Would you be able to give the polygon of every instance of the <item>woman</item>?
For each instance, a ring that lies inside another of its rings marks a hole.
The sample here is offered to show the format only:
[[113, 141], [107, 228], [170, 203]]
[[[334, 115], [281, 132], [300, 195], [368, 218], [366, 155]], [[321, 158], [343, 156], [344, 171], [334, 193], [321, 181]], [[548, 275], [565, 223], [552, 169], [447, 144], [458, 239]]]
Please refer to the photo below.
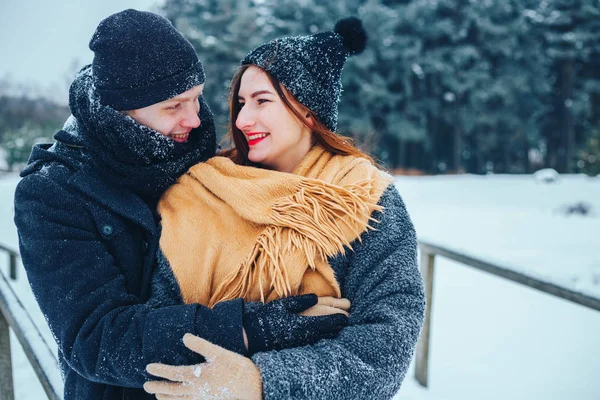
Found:
[[334, 31], [309, 36], [278, 39], [254, 49], [244, 58], [240, 72], [233, 78], [230, 101], [232, 149], [204, 163], [195, 165], [165, 195], [159, 205], [163, 228], [160, 247], [170, 264], [184, 300], [211, 305], [233, 298], [269, 301], [291, 295], [314, 293], [320, 296], [347, 297], [351, 302], [350, 324], [336, 337], [307, 346], [255, 353], [250, 360], [188, 334], [183, 341], [189, 349], [204, 355], [208, 362], [196, 366], [174, 367], [161, 364], [148, 365], [148, 372], [169, 381], [146, 383], [145, 389], [159, 398], [338, 399], [365, 398], [391, 398], [397, 392], [410, 362], [423, 319], [424, 295], [416, 260], [416, 240], [413, 226], [390, 176], [376, 168], [370, 158], [351, 145], [350, 140], [334, 133], [337, 123], [337, 105], [341, 92], [341, 71], [347, 56], [363, 51], [367, 39], [359, 20], [351, 18], [338, 22]]

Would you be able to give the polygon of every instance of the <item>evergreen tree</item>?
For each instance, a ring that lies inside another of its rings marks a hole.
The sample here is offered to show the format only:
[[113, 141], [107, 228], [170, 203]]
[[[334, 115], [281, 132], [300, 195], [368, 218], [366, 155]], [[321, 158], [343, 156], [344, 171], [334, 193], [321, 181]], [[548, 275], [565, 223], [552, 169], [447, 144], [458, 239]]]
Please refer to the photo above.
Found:
[[420, 111], [421, 121], [429, 136], [429, 145], [431, 153], [431, 169], [443, 172], [448, 169], [460, 171], [464, 170], [465, 140], [470, 133], [472, 114], [468, 107], [473, 91], [489, 79], [489, 66], [483, 58], [474, 37], [477, 16], [467, 0], [444, 0], [433, 2], [426, 0], [415, 0], [407, 7], [405, 17], [407, 30], [413, 35], [421, 39], [421, 51], [410, 60], [411, 71], [419, 80], [411, 79], [412, 85], [407, 85], [411, 98], [407, 101], [412, 104], [412, 108]]
[[527, 10], [521, 0], [508, 0], [501, 2], [485, 2], [477, 3], [472, 6], [477, 18], [472, 34], [473, 40], [480, 51], [488, 72], [486, 79], [474, 88], [468, 107], [471, 114], [470, 125], [467, 129], [471, 132], [470, 140], [465, 152], [470, 160], [470, 170], [474, 172], [483, 172], [491, 167], [497, 172], [524, 172], [530, 170], [528, 161], [530, 149], [539, 146], [541, 133], [539, 127], [540, 116], [545, 112], [545, 106], [541, 100], [550, 90], [547, 80], [539, 71], [544, 69], [544, 59], [541, 44], [530, 35], [530, 29], [525, 16]]
[[[588, 128], [587, 123], [598, 111], [594, 109], [590, 100], [590, 94], [597, 103], [600, 92], [597, 83], [600, 77], [597, 71], [598, 61], [600, 34], [600, 4], [595, 0], [548, 0], [539, 3], [538, 7], [529, 14], [530, 19], [546, 49], [546, 54], [550, 67], [547, 71], [547, 76], [554, 84], [553, 90], [546, 100], [551, 110], [545, 116], [543, 123], [549, 155], [549, 165], [563, 172], [572, 172], [574, 168], [574, 155], [577, 144], [583, 142], [584, 133]], [[587, 80], [580, 79], [587, 74]]]
[[600, 129], [592, 129], [589, 134], [586, 141], [578, 152], [576, 165], [578, 173], [584, 173], [590, 176], [596, 176], [600, 174]]

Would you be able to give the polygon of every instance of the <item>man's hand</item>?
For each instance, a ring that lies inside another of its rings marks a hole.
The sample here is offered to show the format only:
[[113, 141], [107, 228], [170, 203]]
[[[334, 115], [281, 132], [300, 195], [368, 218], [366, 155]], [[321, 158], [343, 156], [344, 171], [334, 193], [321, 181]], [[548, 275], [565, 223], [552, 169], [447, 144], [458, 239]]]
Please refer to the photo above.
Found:
[[348, 325], [348, 313], [350, 302], [346, 299], [336, 299], [329, 297], [318, 298], [315, 294], [308, 294], [274, 300], [265, 304], [257, 302], [245, 303], [244, 308], [243, 325], [248, 341], [248, 351], [250, 355], [259, 352], [297, 347], [314, 343], [321, 339], [334, 337], [343, 328]]
[[144, 384], [144, 389], [151, 394], [155, 394], [158, 400], [227, 400], [231, 399], [254, 400], [262, 400], [262, 381], [259, 369], [250, 359], [220, 347], [189, 333], [184, 336], [183, 341], [186, 347], [195, 352], [202, 355], [206, 359], [206, 363], [188, 366], [172, 366], [164, 364], [149, 364], [146, 369], [150, 374], [168, 380], [166, 381], [150, 381]]

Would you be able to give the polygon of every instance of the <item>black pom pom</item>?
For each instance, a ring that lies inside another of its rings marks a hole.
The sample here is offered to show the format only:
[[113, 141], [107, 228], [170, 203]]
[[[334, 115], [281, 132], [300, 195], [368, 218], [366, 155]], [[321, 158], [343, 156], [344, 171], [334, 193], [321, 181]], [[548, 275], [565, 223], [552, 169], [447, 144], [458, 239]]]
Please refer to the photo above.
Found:
[[367, 36], [362, 24], [361, 20], [355, 17], [350, 17], [338, 21], [334, 27], [334, 31], [342, 36], [343, 40], [343, 45], [350, 55], [359, 54], [365, 49], [366, 45]]

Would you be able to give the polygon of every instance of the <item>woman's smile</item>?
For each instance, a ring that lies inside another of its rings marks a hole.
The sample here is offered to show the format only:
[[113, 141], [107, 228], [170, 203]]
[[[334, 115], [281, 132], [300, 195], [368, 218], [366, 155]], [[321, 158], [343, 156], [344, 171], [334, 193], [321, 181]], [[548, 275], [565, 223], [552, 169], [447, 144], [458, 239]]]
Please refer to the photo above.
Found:
[[249, 146], [253, 146], [259, 143], [260, 142], [270, 134], [263, 132], [250, 132], [246, 134], [248, 140], [248, 144]]

